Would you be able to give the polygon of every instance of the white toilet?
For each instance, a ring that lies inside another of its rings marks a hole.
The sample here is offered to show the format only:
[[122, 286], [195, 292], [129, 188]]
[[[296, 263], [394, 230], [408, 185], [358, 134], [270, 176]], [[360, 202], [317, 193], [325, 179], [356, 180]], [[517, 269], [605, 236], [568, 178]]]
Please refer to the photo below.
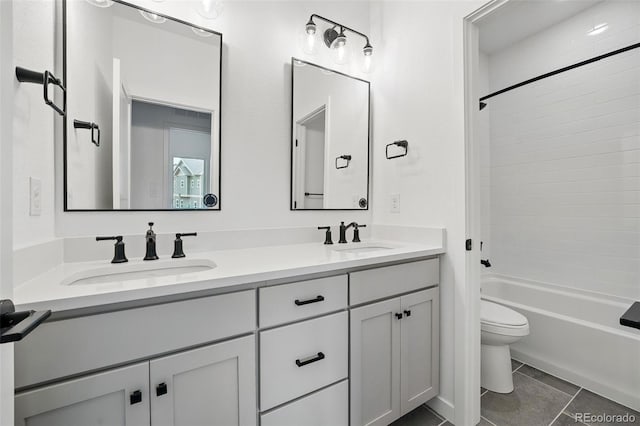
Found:
[[509, 393], [513, 391], [513, 383], [510, 350], [509, 345], [529, 334], [529, 326], [527, 318], [521, 314], [507, 307], [481, 299], [480, 315], [481, 319], [481, 386], [494, 392], [501, 393]]

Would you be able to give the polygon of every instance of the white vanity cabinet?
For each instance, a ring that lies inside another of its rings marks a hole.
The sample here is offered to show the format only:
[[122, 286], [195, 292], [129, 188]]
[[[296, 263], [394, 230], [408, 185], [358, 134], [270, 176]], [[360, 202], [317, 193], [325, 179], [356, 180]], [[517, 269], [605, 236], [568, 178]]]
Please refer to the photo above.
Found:
[[[439, 294], [437, 286], [353, 308], [350, 317], [351, 355], [351, 425], [387, 425], [437, 395], [439, 391]], [[376, 274], [374, 270], [354, 273], [351, 278], [351, 290], [358, 292], [358, 299], [367, 301], [378, 296], [387, 297], [399, 288], [409, 290], [430, 285], [433, 280], [437, 283], [438, 264], [437, 259], [403, 265], [392, 266], [394, 274], [383, 268]], [[366, 283], [370, 284], [369, 288], [359, 288]], [[382, 284], [387, 279], [387, 286]]]
[[122, 368], [95, 374], [26, 392], [16, 395], [16, 424], [20, 426], [91, 426], [95, 425], [124, 426], [149, 425], [153, 426], [194, 425], [225, 426], [256, 426], [255, 345], [255, 336], [248, 336], [237, 339], [187, 351]]
[[15, 425], [20, 426], [74, 426], [105, 425], [114, 426], [149, 425], [150, 414], [149, 405], [149, 372], [148, 363], [144, 362], [130, 366], [87, 376], [15, 395]]

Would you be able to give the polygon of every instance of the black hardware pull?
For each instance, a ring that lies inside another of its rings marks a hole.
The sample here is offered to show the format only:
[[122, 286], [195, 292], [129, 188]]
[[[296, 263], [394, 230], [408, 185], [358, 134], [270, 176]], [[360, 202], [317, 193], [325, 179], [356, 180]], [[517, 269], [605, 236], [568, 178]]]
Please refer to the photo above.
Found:
[[404, 310], [404, 314], [406, 317], [410, 317], [411, 315], [411, 310]]
[[325, 359], [325, 356], [322, 352], [318, 352], [316, 356], [303, 360], [298, 359], [295, 361], [297, 366], [300, 367]]
[[325, 300], [325, 299], [322, 295], [318, 295], [316, 298], [312, 299], [302, 300], [297, 299], [293, 302], [298, 306], [301, 306], [314, 303], [321, 302]]
[[37, 312], [32, 310], [16, 312], [15, 307], [12, 301], [8, 300], [0, 300], [0, 343], [6, 343], [20, 341], [46, 320], [51, 314], [50, 310]]
[[130, 394], [130, 405], [133, 405], [142, 402], [142, 394], [140, 390], [136, 390]]
[[399, 320], [403, 318], [403, 314], [401, 313], [395, 313], [396, 318]]
[[168, 390], [167, 384], [163, 382], [163, 383], [158, 384], [156, 388], [156, 394], [157, 396], [161, 396], [167, 394]]

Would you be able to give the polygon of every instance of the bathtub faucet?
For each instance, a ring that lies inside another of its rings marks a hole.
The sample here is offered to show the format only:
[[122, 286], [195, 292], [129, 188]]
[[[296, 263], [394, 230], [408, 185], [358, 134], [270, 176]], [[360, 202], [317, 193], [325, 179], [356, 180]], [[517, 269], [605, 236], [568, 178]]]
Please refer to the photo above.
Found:
[[481, 264], [487, 268], [491, 267], [491, 263], [490, 263], [489, 259], [485, 259], [487, 260], [481, 260]]

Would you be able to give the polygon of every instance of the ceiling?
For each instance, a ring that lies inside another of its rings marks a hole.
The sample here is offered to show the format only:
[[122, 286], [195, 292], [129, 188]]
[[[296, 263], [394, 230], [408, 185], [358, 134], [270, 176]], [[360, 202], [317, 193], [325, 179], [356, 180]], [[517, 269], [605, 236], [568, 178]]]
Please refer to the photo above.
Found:
[[593, 6], [603, 0], [511, 0], [483, 19], [478, 24], [480, 31], [480, 50], [484, 53], [490, 55], [535, 34], [580, 12]]

